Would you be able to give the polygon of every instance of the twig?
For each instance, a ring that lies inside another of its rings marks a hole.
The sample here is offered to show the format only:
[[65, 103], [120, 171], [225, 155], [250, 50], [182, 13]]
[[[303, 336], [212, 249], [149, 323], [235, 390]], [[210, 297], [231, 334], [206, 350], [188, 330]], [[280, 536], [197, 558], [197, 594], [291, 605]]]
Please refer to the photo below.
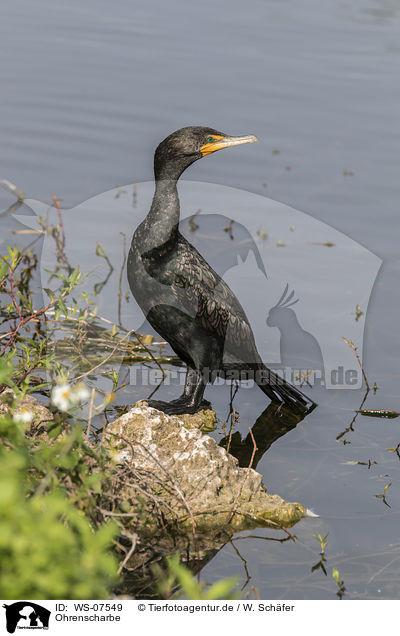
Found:
[[92, 368], [83, 374], [74, 379], [74, 381], [76, 381], [80, 380], [89, 375], [94, 371], [96, 370], [108, 361], [119, 347], [120, 347], [121, 343], [129, 337], [133, 332], [133, 330], [130, 331], [121, 339], [108, 356], [97, 365]]
[[61, 207], [59, 201], [53, 192], [51, 195], [54, 204], [57, 210], [61, 231], [62, 231], [61, 244], [62, 250], [65, 246], [65, 230], [63, 222], [62, 213]]
[[250, 469], [252, 465], [254, 459], [255, 453], [258, 449], [256, 445], [256, 443], [250, 426], [249, 428], [250, 436], [251, 436], [253, 443], [253, 449], [250, 461], [248, 468]]
[[[336, 437], [336, 441], [340, 439], [346, 434], [350, 431], [354, 431], [354, 427], [353, 426], [359, 414], [360, 413], [369, 393], [369, 389], [367, 387], [365, 394], [358, 410], [355, 411], [355, 414], [349, 426]], [[346, 443], [346, 439], [344, 442]]]
[[267, 541], [273, 541], [281, 543], [285, 542], [291, 539], [290, 535], [285, 537], [286, 538], [270, 537], [266, 537], [258, 535], [246, 535], [244, 536], [238, 536], [234, 538], [234, 541], [249, 539], [257, 539]]
[[245, 582], [240, 589], [242, 592], [252, 578], [250, 574], [249, 573], [247, 566], [247, 562], [241, 554], [238, 549], [235, 545], [232, 539], [229, 542], [233, 548], [243, 565], [244, 570], [246, 575], [246, 580]]
[[233, 409], [231, 413], [231, 423], [229, 433], [228, 441], [226, 449], [226, 452], [229, 453], [229, 452], [231, 441], [234, 425], [236, 421], [236, 411], [233, 407]]
[[344, 337], [341, 338], [353, 349], [357, 360], [362, 372], [367, 389], [370, 390], [370, 388], [364, 369], [358, 354], [357, 349], [357, 348], [352, 340], [349, 340]]
[[19, 324], [6, 335], [10, 335], [10, 340], [3, 347], [0, 351], [0, 356], [4, 353], [6, 349], [10, 347], [14, 342], [18, 333], [23, 326], [27, 323], [31, 321], [35, 322], [38, 317], [43, 315], [51, 306], [53, 306], [56, 301], [51, 301], [48, 305], [28, 316], [20, 320]]
[[[139, 536], [135, 533], [134, 533], [130, 535], [131, 542], [132, 540], [131, 546], [124, 559], [120, 564], [118, 570], [118, 574], [120, 574], [122, 570], [125, 566], [134, 552], [136, 548], [138, 537]], [[127, 536], [127, 533], [125, 531], [124, 536]]]
[[[17, 201], [13, 203], [4, 211], [0, 213], [0, 218], [3, 218], [13, 214], [20, 208], [23, 202], [24, 201], [22, 201], [18, 199]], [[13, 231], [13, 234], [17, 234], [19, 232], [17, 231]], [[34, 231], [29, 232], [33, 234]]]
[[119, 278], [118, 299], [118, 323], [120, 327], [121, 325], [121, 314], [122, 292], [122, 283], [123, 273], [125, 269], [126, 261], [126, 236], [123, 232], [119, 233], [123, 236], [123, 260], [122, 264]]
[[396, 418], [400, 416], [400, 412], [392, 410], [380, 410], [360, 409], [355, 412], [363, 414], [365, 416], [385, 418]]
[[239, 387], [237, 382], [232, 383], [230, 387], [230, 394], [229, 413], [227, 418], [222, 425], [223, 433], [226, 438], [226, 424], [229, 418], [231, 419], [229, 433], [229, 437], [227, 446], [226, 451], [229, 452], [230, 444], [234, 426], [240, 418], [239, 414], [236, 414], [236, 410], [233, 406], [233, 401], [238, 391]]
[[25, 197], [24, 196], [23, 192], [16, 186], [9, 181], [4, 179], [5, 180], [0, 180], [0, 187], [12, 193], [13, 194], [17, 197], [18, 201], [23, 202]]
[[51, 195], [54, 205], [56, 208], [59, 220], [59, 226], [60, 230], [55, 237], [57, 253], [57, 259], [67, 270], [70, 275], [72, 273], [73, 269], [69, 262], [68, 258], [65, 252], [66, 237], [62, 214], [62, 210], [59, 201], [53, 192]]
[[273, 520], [268, 520], [268, 523], [272, 524], [276, 526], [285, 532], [293, 541], [297, 541], [297, 537], [291, 533], [289, 531], [287, 528], [277, 523], [272, 521]]

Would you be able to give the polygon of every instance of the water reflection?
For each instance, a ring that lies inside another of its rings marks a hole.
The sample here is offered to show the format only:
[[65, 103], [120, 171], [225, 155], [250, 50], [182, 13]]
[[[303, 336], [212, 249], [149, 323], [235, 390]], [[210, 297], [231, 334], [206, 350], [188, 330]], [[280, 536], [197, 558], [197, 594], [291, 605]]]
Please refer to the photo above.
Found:
[[241, 467], [251, 467], [256, 469], [258, 463], [274, 442], [281, 437], [297, 426], [298, 423], [303, 420], [307, 412], [294, 411], [284, 406], [271, 403], [257, 419], [247, 436], [243, 438], [239, 431], [225, 437], [221, 440], [220, 445], [227, 448], [229, 444], [229, 452], [237, 458]]

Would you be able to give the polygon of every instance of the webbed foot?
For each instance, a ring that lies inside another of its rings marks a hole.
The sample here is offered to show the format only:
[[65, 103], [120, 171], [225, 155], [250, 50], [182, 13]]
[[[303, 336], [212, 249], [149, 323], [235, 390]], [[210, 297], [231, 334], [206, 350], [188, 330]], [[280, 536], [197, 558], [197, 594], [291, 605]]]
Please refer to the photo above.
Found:
[[212, 404], [207, 400], [203, 400], [199, 405], [191, 404], [184, 400], [179, 398], [170, 402], [166, 402], [158, 400], [148, 400], [147, 402], [150, 407], [161, 411], [169, 415], [189, 414], [193, 414], [203, 409], [209, 408]]

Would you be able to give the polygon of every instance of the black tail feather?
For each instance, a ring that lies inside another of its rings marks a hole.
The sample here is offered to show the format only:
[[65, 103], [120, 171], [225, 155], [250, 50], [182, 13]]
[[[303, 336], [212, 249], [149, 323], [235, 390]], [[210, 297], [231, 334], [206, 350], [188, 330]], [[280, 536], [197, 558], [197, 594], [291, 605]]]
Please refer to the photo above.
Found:
[[253, 378], [261, 390], [270, 398], [272, 402], [285, 405], [293, 410], [302, 411], [304, 414], [312, 411], [317, 405], [317, 404], [297, 388], [292, 385], [273, 371], [269, 369], [260, 361], [255, 363], [242, 363], [234, 362], [224, 365], [222, 371], [226, 374], [237, 374], [242, 380]]
[[298, 389], [289, 383], [272, 371], [263, 366], [259, 369], [263, 371], [266, 379], [261, 380], [257, 383], [261, 390], [274, 402], [278, 402], [283, 403], [289, 407], [292, 408], [304, 410], [310, 412], [318, 405]]

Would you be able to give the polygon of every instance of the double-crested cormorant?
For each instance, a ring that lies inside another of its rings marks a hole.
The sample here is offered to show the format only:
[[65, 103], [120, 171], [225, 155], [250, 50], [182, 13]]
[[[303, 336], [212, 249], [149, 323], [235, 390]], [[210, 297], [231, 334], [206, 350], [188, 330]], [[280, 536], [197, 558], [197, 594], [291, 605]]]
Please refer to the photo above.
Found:
[[149, 213], [134, 233], [128, 259], [127, 272], [131, 291], [153, 327], [171, 346], [174, 351], [187, 365], [186, 383], [182, 396], [170, 402], [150, 401], [150, 405], [170, 414], [194, 413], [207, 403], [203, 399], [206, 382], [219, 372], [250, 372], [260, 388], [271, 400], [302, 410], [311, 410], [315, 405], [309, 398], [265, 367], [258, 353], [250, 324], [240, 303], [229, 287], [179, 231], [180, 207], [177, 186], [177, 182], [183, 171], [195, 161], [218, 150], [236, 145], [258, 141], [255, 136], [232, 137], [207, 127], [190, 126], [172, 133], [157, 147], [154, 158], [155, 192]]

